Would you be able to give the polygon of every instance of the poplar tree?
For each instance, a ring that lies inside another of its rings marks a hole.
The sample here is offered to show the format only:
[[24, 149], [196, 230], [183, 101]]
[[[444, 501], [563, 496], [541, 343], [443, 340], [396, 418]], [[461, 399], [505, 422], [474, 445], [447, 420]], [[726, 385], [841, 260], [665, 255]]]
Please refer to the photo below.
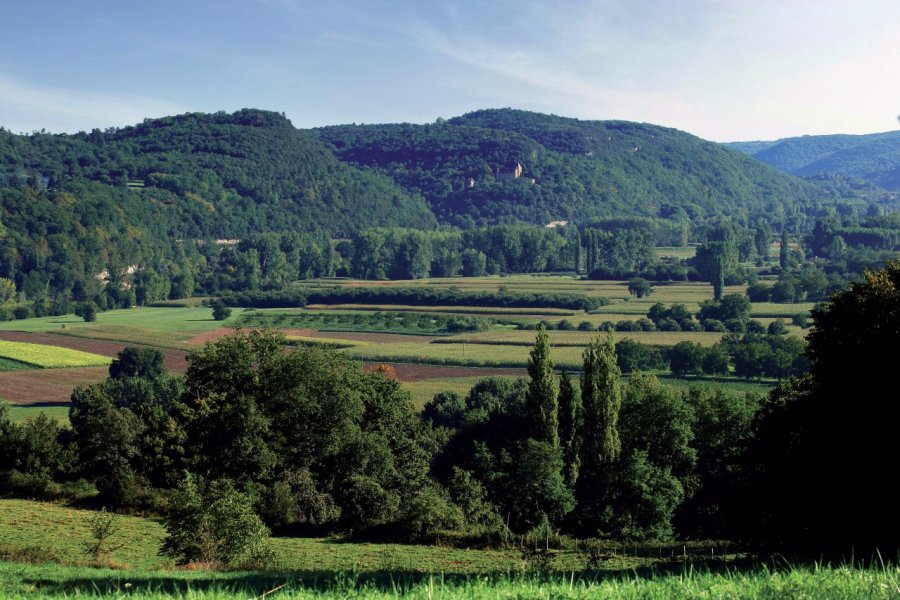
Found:
[[581, 384], [583, 415], [581, 431], [581, 473], [577, 481], [576, 495], [579, 509], [578, 517], [584, 533], [596, 536], [608, 523], [612, 516], [610, 512], [614, 493], [615, 472], [621, 450], [621, 444], [618, 431], [618, 419], [622, 401], [620, 370], [617, 365], [615, 348], [611, 332], [607, 332], [607, 338], [604, 343], [598, 334], [585, 350]]
[[574, 489], [578, 477], [580, 465], [579, 451], [581, 443], [580, 432], [582, 416], [582, 407], [580, 390], [573, 383], [568, 373], [564, 371], [561, 376], [559, 387], [559, 435], [561, 448], [563, 456], [563, 474], [567, 487]]
[[596, 336], [584, 353], [584, 362], [581, 382], [582, 402], [584, 411], [583, 460], [584, 467], [600, 467], [612, 464], [618, 458], [621, 448], [618, 430], [618, 417], [622, 402], [622, 393], [620, 381], [621, 372], [617, 364], [615, 347], [611, 331], [608, 330], [606, 342], [601, 341], [600, 335]]
[[549, 340], [546, 330], [542, 325], [538, 331], [534, 347], [531, 351], [528, 366], [528, 372], [531, 379], [527, 394], [527, 411], [532, 430], [532, 437], [539, 441], [548, 443], [554, 448], [559, 448], [559, 439], [558, 390], [553, 371], [553, 363], [549, 355], [550, 349]]

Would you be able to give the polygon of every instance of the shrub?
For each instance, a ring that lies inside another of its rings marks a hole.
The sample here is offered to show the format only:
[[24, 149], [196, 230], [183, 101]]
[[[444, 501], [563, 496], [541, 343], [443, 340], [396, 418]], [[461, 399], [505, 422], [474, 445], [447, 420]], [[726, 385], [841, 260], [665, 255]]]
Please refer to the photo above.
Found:
[[583, 321], [581, 322], [580, 322], [577, 328], [580, 331], [591, 331], [593, 330], [593, 326], [591, 322], [587, 321]]
[[570, 320], [566, 319], [561, 319], [557, 324], [557, 329], [561, 331], [573, 331], [576, 329], [574, 324]]
[[749, 333], [765, 333], [765, 327], [759, 321], [755, 320], [751, 320], [747, 322], [746, 331]]
[[788, 333], [784, 322], [782, 319], [777, 319], [770, 323], [767, 329], [767, 333], [771, 335], [782, 335]]
[[619, 320], [615, 325], [615, 331], [635, 331], [635, 323], [630, 320]]
[[707, 319], [702, 321], [702, 326], [704, 331], [711, 332], [723, 332], [727, 331], [725, 326], [723, 322], [719, 320], [715, 319]]
[[223, 321], [231, 316], [231, 309], [227, 307], [224, 301], [218, 298], [209, 303], [212, 310], [212, 315], [215, 321]]
[[807, 328], [809, 325], [809, 317], [807, 313], [800, 313], [792, 316], [791, 320], [792, 324], [802, 328]]
[[673, 319], [669, 318], [663, 318], [657, 322], [657, 328], [661, 331], [681, 331], [681, 327], [678, 322]]
[[182, 564], [195, 561], [231, 567], [260, 567], [272, 561], [273, 554], [268, 545], [269, 532], [253, 508], [253, 503], [249, 496], [236, 490], [232, 482], [228, 480], [217, 480], [206, 486], [203, 482], [188, 474], [171, 498], [170, 510], [164, 520], [167, 536], [163, 541], [161, 554], [175, 559]]
[[771, 286], [759, 283], [748, 286], [746, 292], [747, 296], [751, 302], [769, 302], [771, 297], [772, 290]]

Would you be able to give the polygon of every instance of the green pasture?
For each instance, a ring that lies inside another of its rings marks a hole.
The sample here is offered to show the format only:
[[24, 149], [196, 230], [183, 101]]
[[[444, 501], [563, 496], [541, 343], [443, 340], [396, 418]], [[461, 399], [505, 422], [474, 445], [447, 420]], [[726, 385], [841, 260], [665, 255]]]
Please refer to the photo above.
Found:
[[[532, 347], [535, 341], [536, 335], [535, 331], [521, 330], [495, 329], [484, 332], [462, 334], [437, 340], [427, 345], [432, 346], [450, 344], [471, 344], [523, 346]], [[715, 332], [694, 332], [640, 331], [638, 332], [613, 332], [614, 340], [631, 339], [645, 344], [665, 346], [673, 345], [685, 340], [698, 343], [705, 347], [712, 346], [721, 339], [724, 334]], [[597, 336], [599, 332], [565, 331], [552, 330], [547, 332], [551, 346], [559, 348], [570, 347], [584, 348]], [[606, 333], [600, 333], [604, 340]]]
[[0, 340], [0, 357], [41, 368], [56, 368], [94, 366], [99, 366], [109, 364], [111, 359], [101, 355], [76, 350], [41, 344]]
[[674, 247], [668, 246], [670, 247], [656, 247], [655, 250], [658, 257], [663, 258], [676, 258], [684, 260], [692, 258], [696, 255], [696, 246], [678, 246]]
[[36, 368], [35, 366], [5, 357], [0, 356], [0, 372], [5, 371], [13, 371], [28, 370]]
[[36, 418], [39, 414], [44, 414], [53, 419], [63, 426], [69, 424], [69, 407], [65, 406], [24, 406], [10, 405], [9, 410], [10, 418], [12, 422], [20, 423], [30, 419]]
[[477, 382], [489, 376], [484, 376], [458, 377], [444, 377], [412, 382], [404, 382], [400, 385], [410, 392], [415, 410], [419, 411], [440, 392], [455, 392], [464, 397]]
[[67, 315], [0, 322], [0, 330], [9, 330], [35, 332], [53, 332], [63, 329], [82, 329], [99, 328], [107, 326], [120, 326], [169, 333], [177, 332], [198, 333], [209, 331], [238, 320], [244, 309], [238, 308], [232, 309], [232, 316], [227, 321], [215, 321], [212, 317], [211, 309], [202, 307], [136, 307], [128, 309], [121, 309], [98, 312], [96, 322], [87, 322], [74, 315]]
[[574, 572], [551, 575], [522, 573], [453, 576], [442, 573], [420, 575], [396, 572], [361, 574], [356, 571], [311, 574], [280, 572], [135, 571], [0, 563], [0, 594], [11, 599], [33, 598], [37, 594], [45, 598], [105, 598], [221, 600], [257, 598], [302, 599], [341, 599], [380, 600], [384, 599], [423, 600], [462, 598], [474, 599], [578, 599], [595, 598], [631, 600], [649, 598], [743, 598], [759, 600], [790, 598], [828, 598], [881, 600], [898, 597], [900, 571], [896, 565], [861, 567], [805, 565], [772, 567], [752, 566], [740, 569], [686, 565], [665, 569], [636, 571], [625, 569], [600, 572]]
[[870, 566], [832, 566], [821, 564], [758, 563], [720, 552], [711, 560], [715, 542], [685, 543], [689, 553], [683, 558], [674, 551], [680, 544], [611, 545], [601, 563], [588, 569], [584, 558], [570, 542], [563, 550], [551, 550], [544, 566], [528, 561], [517, 547], [493, 550], [465, 549], [451, 546], [353, 542], [339, 538], [272, 538], [276, 559], [270, 571], [219, 572], [200, 569], [177, 569], [157, 552], [165, 530], [155, 519], [116, 515], [116, 529], [109, 541], [114, 550], [101, 562], [115, 568], [96, 568], [82, 548], [90, 539], [88, 524], [93, 511], [34, 501], [2, 499], [0, 503], [0, 595], [4, 598], [166, 598], [215, 599], [276, 597], [281, 598], [561, 598], [876, 598], [896, 598], [900, 593], [900, 570], [895, 563], [873, 560]]

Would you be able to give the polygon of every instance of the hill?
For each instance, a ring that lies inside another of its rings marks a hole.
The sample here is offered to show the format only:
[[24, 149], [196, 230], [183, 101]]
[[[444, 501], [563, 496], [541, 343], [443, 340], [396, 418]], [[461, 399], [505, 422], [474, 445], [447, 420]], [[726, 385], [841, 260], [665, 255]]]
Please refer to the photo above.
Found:
[[37, 134], [19, 137], [4, 131], [0, 136], [0, 186], [73, 191], [78, 211], [81, 204], [94, 201], [97, 195], [113, 196], [123, 212], [123, 224], [145, 228], [149, 211], [154, 222], [165, 221], [170, 237], [236, 238], [254, 232], [273, 230], [324, 230], [340, 236], [362, 227], [383, 226], [434, 227], [435, 219], [421, 198], [411, 196], [383, 176], [366, 173], [337, 161], [321, 143], [305, 132], [295, 129], [283, 115], [255, 110], [244, 110], [231, 114], [189, 114], [145, 121], [137, 126], [71, 135]]
[[864, 180], [887, 190], [900, 191], [900, 131], [862, 135], [828, 135], [793, 137], [770, 142], [738, 142], [725, 145], [749, 154], [758, 160], [785, 172], [800, 176], [832, 174]]
[[821, 192], [814, 186], [762, 165], [740, 153], [677, 130], [652, 125], [618, 121], [587, 121], [509, 109], [478, 111], [434, 124], [345, 125], [315, 129], [313, 133], [333, 146], [337, 156], [353, 166], [364, 167], [390, 177], [407, 190], [423, 195], [441, 221], [465, 226], [518, 220], [535, 223], [563, 220], [585, 221], [620, 216], [685, 217], [695, 220], [724, 215], [774, 216], [810, 207]]

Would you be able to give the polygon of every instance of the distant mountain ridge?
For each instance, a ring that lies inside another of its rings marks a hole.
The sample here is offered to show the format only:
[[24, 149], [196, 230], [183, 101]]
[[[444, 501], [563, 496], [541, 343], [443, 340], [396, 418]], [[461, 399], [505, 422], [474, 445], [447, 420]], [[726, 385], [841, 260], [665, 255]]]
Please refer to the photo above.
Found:
[[767, 142], [739, 142], [724, 144], [730, 148], [749, 154], [758, 160], [785, 172], [800, 176], [835, 174], [864, 180], [890, 191], [900, 191], [900, 131], [860, 135], [846, 135], [842, 134], [796, 137]]
[[354, 166], [374, 170], [389, 177], [409, 191], [423, 195], [440, 221], [464, 226], [516, 220], [537, 223], [565, 220], [581, 221], [624, 216], [670, 217], [681, 214], [692, 220], [716, 216], [754, 215], [771, 217], [808, 209], [822, 193], [814, 185], [775, 171], [732, 150], [680, 131], [648, 124], [619, 121], [586, 121], [511, 109], [480, 110], [433, 124], [340, 125], [311, 130], [322, 140], [332, 145], [337, 157]]

